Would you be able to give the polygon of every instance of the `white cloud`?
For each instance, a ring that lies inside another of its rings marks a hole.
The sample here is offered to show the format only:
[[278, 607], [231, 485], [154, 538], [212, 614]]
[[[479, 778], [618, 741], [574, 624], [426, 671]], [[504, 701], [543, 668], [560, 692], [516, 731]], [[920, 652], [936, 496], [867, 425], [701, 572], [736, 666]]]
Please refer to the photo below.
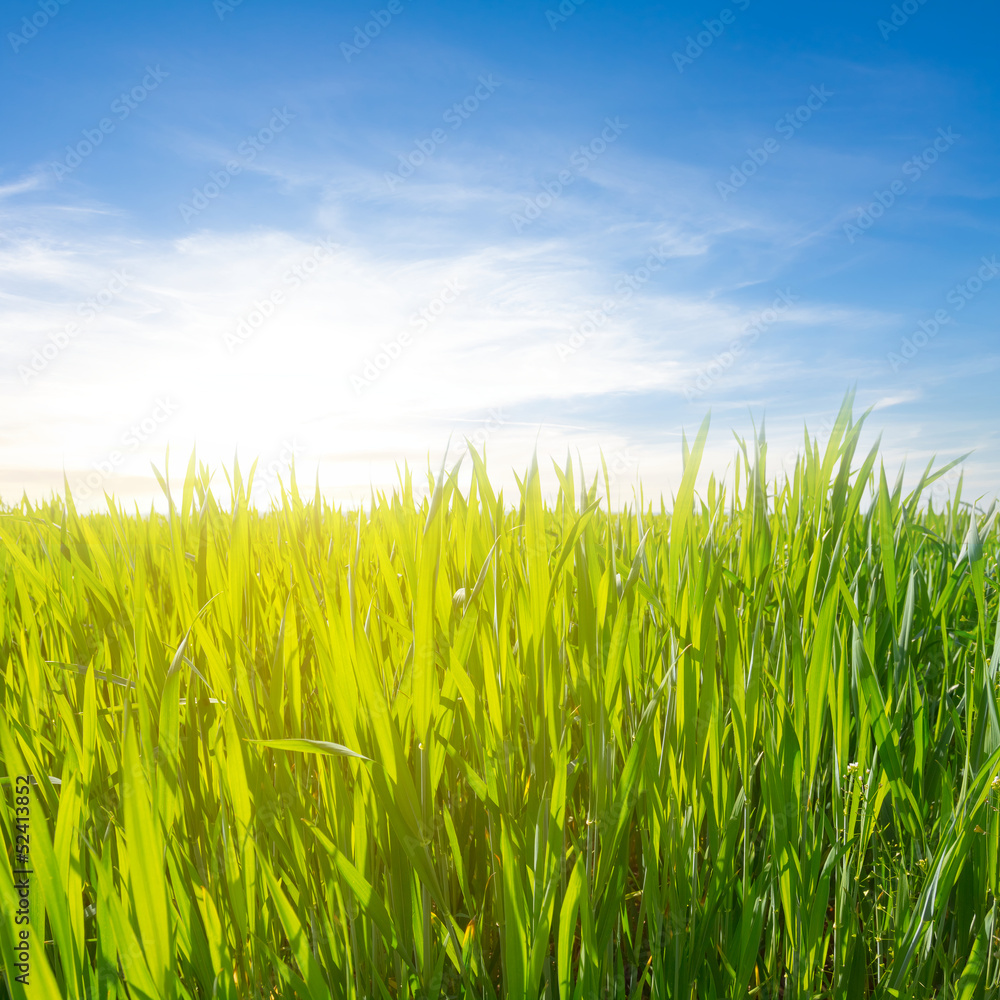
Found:
[[[246, 466], [254, 456], [272, 467], [294, 452], [300, 472], [310, 484], [318, 464], [322, 486], [341, 500], [366, 500], [370, 485], [390, 489], [404, 460], [420, 471], [431, 453], [438, 457], [451, 433], [458, 448], [465, 434], [485, 442], [498, 477], [511, 488], [510, 467], [524, 469], [536, 447], [541, 457], [580, 453], [591, 475], [599, 466], [599, 448], [608, 456], [623, 500], [639, 472], [648, 496], [673, 489], [680, 471], [679, 420], [693, 426], [713, 397], [685, 405], [682, 391], [718, 351], [737, 338], [774, 292], [769, 288], [754, 307], [733, 305], [724, 295], [672, 291], [649, 280], [627, 300], [617, 286], [624, 275], [637, 275], [652, 246], [660, 246], [666, 261], [706, 255], [714, 237], [658, 214], [614, 232], [608, 247], [529, 233], [434, 254], [417, 248], [422, 232], [415, 216], [398, 220], [399, 242], [366, 241], [332, 226], [311, 238], [270, 228], [229, 234], [203, 230], [176, 240], [124, 236], [103, 206], [70, 206], [69, 222], [57, 206], [25, 208], [0, 248], [0, 492], [8, 501], [26, 489], [34, 496], [61, 489], [64, 469], [72, 485], [90, 480], [94, 503], [104, 487], [144, 502], [158, 493], [148, 465], [161, 466], [168, 442], [179, 474], [193, 446], [211, 466], [230, 462], [237, 448]], [[764, 339], [725, 375], [725, 390], [759, 394], [802, 377], [802, 362], [777, 359]], [[782, 320], [800, 330], [875, 329], [886, 321], [878, 314], [799, 303]], [[661, 400], [627, 422], [592, 416], [525, 419], [529, 413], [596, 412], [590, 402], [642, 396]], [[558, 350], [601, 307], [606, 317], [569, 357]], [[728, 427], [720, 434], [709, 460], [729, 462]], [[320, 217], [339, 219], [345, 204], [331, 195]], [[78, 211], [93, 213], [85, 231], [75, 221]], [[454, 185], [452, 204], [463, 205], [463, 189]]]
[[0, 199], [6, 198], [29, 191], [37, 189], [43, 185], [43, 176], [40, 174], [33, 175], [29, 175], [17, 181], [5, 184], [0, 184]]

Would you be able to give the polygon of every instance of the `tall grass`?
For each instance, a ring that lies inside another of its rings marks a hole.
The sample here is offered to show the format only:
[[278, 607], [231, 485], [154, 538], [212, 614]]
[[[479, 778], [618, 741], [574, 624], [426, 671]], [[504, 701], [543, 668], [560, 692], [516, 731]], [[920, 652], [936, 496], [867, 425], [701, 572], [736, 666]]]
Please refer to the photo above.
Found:
[[[431, 477], [431, 499], [417, 502], [408, 472], [392, 496], [377, 495], [367, 510], [342, 511], [292, 489], [266, 514], [248, 506], [249, 485], [234, 468], [224, 511], [192, 458], [182, 495], [166, 515], [78, 514], [70, 497], [4, 509], [0, 521], [0, 741], [5, 851], [13, 852], [13, 777], [32, 773], [32, 986], [9, 983], [11, 997], [481, 997], [485, 998], [996, 997], [1000, 994], [1000, 928], [997, 924], [1000, 744], [995, 523], [955, 495], [937, 510], [924, 497], [942, 470], [927, 469], [913, 493], [888, 485], [875, 449], [861, 457], [849, 397], [824, 448], [810, 438], [788, 482], [767, 480], [764, 441], [740, 442], [733, 491], [711, 478], [703, 495], [695, 492], [708, 421], [690, 446], [671, 513], [647, 503], [609, 514], [598, 477], [589, 486], [567, 462], [555, 504], [544, 506], [536, 467], [524, 478], [514, 505], [495, 491], [475, 450], [471, 486], [463, 495], [452, 472]], [[9, 863], [0, 864], [0, 955], [12, 970], [16, 898]]]

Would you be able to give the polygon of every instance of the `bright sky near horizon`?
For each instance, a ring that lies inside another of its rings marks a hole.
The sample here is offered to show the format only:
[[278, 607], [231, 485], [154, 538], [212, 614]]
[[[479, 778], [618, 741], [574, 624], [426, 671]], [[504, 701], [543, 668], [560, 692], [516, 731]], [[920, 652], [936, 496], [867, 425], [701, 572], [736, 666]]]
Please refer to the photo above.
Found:
[[731, 429], [745, 436], [765, 417], [775, 472], [808, 427], [822, 437], [851, 385], [888, 462], [917, 470], [935, 453], [945, 462], [967, 451], [965, 496], [994, 495], [1000, 472], [997, 312], [1000, 307], [1000, 130], [996, 126], [998, 7], [916, 0], [812, 6], [762, 0], [614, 4], [600, 0], [517, 2], [177, 0], [165, 6], [78, 0], [9, 0], [0, 7], [0, 73], [6, 137], [0, 155], [0, 499], [47, 496], [67, 479], [85, 505], [98, 502], [104, 489], [145, 504], [158, 492], [149, 463], [181, 475], [192, 447], [213, 467], [261, 458], [260, 499], [293, 454], [302, 479], [347, 502], [392, 485], [404, 460], [418, 473], [468, 437], [486, 447], [492, 471], [505, 482], [537, 453], [563, 462], [568, 449], [595, 473], [602, 448], [623, 497], [639, 475], [648, 496], [677, 486], [682, 427], [691, 435], [710, 408], [714, 422], [706, 464], [721, 472], [735, 452]]

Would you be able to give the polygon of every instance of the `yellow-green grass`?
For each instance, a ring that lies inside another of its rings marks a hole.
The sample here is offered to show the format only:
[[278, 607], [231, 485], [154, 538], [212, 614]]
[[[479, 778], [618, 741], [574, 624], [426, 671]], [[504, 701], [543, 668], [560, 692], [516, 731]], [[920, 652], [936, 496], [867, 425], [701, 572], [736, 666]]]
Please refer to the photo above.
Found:
[[[825, 447], [809, 439], [788, 482], [767, 479], [764, 441], [738, 445], [734, 487], [695, 490], [708, 422], [684, 452], [685, 472], [670, 512], [661, 503], [608, 512], [605, 476], [588, 483], [567, 463], [556, 502], [545, 505], [534, 467], [512, 500], [494, 493], [480, 456], [470, 450], [472, 486], [462, 492], [453, 472], [431, 477], [431, 500], [416, 501], [408, 473], [393, 496], [377, 495], [367, 510], [341, 510], [291, 489], [266, 513], [248, 505], [249, 486], [234, 469], [224, 509], [195, 461], [167, 514], [77, 513], [69, 496], [0, 512], [0, 773], [3, 777], [0, 950], [13, 997], [327, 997], [988, 998], [1000, 995], [997, 805], [1000, 800], [996, 545], [993, 521], [956, 495], [929, 506], [930, 466], [913, 493], [888, 486], [877, 452], [855, 453], [861, 429], [847, 402]], [[15, 982], [15, 779], [30, 773], [31, 986]]]

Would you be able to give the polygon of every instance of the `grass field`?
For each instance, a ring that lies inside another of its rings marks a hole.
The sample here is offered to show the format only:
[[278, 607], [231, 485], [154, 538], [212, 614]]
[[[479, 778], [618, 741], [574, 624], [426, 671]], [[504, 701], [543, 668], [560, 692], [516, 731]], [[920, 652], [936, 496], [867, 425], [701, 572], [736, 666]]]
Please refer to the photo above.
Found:
[[[685, 452], [685, 473], [669, 513], [659, 501], [608, 514], [602, 475], [589, 482], [567, 464], [556, 502], [543, 505], [538, 470], [529, 471], [516, 497], [496, 496], [477, 453], [465, 493], [448, 472], [432, 477], [432, 500], [417, 502], [409, 479], [362, 511], [334, 509], [293, 489], [268, 513], [248, 507], [249, 484], [234, 469], [222, 507], [194, 461], [167, 515], [77, 514], [69, 497], [4, 507], [0, 519], [0, 746], [3, 780], [0, 947], [12, 997], [322, 997], [995, 998], [1000, 994], [997, 542], [993, 519], [955, 496], [929, 507], [930, 467], [913, 493], [888, 485], [876, 450], [862, 455], [848, 398], [827, 443], [809, 441], [788, 484], [767, 479], [764, 442], [738, 445], [734, 492], [715, 479], [695, 493], [707, 422]], [[17, 983], [16, 812], [22, 802], [30, 835], [29, 987]]]

